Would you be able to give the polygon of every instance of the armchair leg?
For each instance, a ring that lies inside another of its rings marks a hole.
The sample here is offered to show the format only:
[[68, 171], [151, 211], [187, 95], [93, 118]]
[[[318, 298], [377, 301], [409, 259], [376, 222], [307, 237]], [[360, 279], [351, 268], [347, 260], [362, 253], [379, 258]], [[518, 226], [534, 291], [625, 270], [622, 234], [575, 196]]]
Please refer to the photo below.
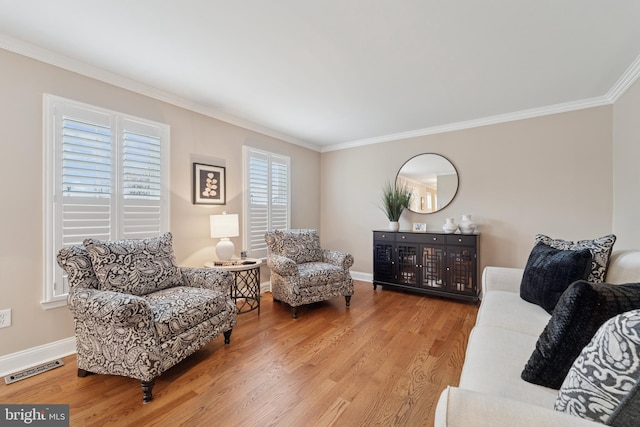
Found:
[[152, 401], [153, 399], [152, 390], [154, 386], [155, 382], [155, 380], [150, 380], [152, 381], [141, 381], [141, 385], [143, 393], [143, 403], [148, 403]]
[[346, 306], [347, 307], [351, 306], [350, 305], [350, 302], [351, 296], [345, 296]]
[[293, 319], [297, 319], [297, 307], [293, 307], [293, 306], [291, 307], [292, 317]]
[[230, 343], [230, 339], [232, 331], [231, 329], [229, 330], [224, 332], [224, 341], [225, 345], [231, 344]]
[[83, 369], [78, 368], [77, 372], [77, 376], [83, 378], [89, 375], [91, 375], [94, 373]]

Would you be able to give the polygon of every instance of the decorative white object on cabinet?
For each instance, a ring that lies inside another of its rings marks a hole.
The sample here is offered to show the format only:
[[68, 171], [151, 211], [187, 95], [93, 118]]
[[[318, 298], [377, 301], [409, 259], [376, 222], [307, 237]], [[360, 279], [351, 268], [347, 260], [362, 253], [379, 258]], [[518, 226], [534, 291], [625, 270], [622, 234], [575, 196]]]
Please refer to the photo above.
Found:
[[471, 234], [475, 233], [476, 229], [476, 224], [472, 221], [471, 216], [472, 215], [464, 214], [466, 215], [462, 215], [462, 218], [460, 224], [459, 222], [459, 226], [461, 233], [466, 234]]
[[454, 218], [450, 217], [452, 218], [446, 218], [446, 221], [442, 228], [444, 232], [450, 234], [455, 232], [458, 228], [458, 227], [455, 223], [455, 222]]

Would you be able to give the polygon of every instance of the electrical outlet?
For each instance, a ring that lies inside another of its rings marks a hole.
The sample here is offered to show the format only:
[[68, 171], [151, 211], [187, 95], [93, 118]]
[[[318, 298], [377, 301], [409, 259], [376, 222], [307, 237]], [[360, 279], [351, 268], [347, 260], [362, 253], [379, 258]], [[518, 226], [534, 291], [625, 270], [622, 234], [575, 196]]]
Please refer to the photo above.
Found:
[[3, 309], [5, 310], [0, 310], [0, 328], [3, 328], [11, 326], [11, 309]]

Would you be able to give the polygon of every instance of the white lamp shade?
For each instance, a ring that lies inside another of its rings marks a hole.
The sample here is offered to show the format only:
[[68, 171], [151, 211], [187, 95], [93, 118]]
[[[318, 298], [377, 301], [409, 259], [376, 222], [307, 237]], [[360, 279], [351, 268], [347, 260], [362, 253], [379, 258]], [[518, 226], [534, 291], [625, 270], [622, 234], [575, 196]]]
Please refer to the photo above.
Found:
[[224, 214], [222, 215], [210, 215], [210, 228], [211, 238], [220, 238], [220, 240], [216, 246], [216, 254], [219, 260], [223, 261], [227, 261], [231, 259], [235, 250], [234, 245], [228, 238], [239, 236], [238, 214]]
[[210, 226], [211, 238], [235, 237], [239, 235], [239, 231], [238, 214], [225, 214], [221, 215], [210, 215]]

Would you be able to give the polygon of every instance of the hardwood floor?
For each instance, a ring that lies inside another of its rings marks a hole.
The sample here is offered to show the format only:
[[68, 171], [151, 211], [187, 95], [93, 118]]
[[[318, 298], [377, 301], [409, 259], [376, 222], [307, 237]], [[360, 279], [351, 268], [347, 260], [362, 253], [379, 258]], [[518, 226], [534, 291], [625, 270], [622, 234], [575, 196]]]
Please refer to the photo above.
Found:
[[273, 302], [270, 294], [263, 294], [260, 317], [256, 311], [240, 315], [229, 345], [225, 347], [221, 336], [158, 378], [154, 390], [154, 401], [143, 405], [139, 381], [123, 377], [96, 375], [80, 378], [76, 376], [75, 355], [64, 358], [65, 366], [13, 384], [0, 386], [0, 402], [4, 404], [70, 404], [71, 426], [108, 425], [127, 426], [332, 426], [432, 426], [435, 406], [440, 393], [448, 384], [457, 385], [469, 333], [475, 321], [477, 308], [469, 303], [399, 292], [379, 287], [375, 292], [370, 283], [356, 282], [356, 291], [347, 310], [343, 297], [299, 308], [298, 319], [293, 320], [286, 304]]

